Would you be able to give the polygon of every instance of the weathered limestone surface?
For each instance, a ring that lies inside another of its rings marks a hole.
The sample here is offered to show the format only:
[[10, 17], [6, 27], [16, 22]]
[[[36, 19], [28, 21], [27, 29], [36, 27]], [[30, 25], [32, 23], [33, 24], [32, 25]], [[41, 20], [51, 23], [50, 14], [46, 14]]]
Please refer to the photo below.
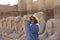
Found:
[[45, 8], [45, 0], [37, 0], [38, 6], [38, 10], [46, 9]]
[[26, 34], [25, 34], [21, 36], [20, 39], [21, 40], [26, 40]]

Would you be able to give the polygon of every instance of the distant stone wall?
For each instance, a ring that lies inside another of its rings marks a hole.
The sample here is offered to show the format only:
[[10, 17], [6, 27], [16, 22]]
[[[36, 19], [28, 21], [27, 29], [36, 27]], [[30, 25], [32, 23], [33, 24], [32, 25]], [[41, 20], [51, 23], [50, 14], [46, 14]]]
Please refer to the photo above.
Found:
[[13, 11], [17, 11], [18, 9], [18, 5], [12, 5], [14, 6], [6, 5], [0, 5], [0, 12], [6, 12]]
[[0, 5], [0, 18], [10, 16], [16, 16], [20, 15], [18, 11], [18, 5], [12, 5], [14, 6], [6, 5]]

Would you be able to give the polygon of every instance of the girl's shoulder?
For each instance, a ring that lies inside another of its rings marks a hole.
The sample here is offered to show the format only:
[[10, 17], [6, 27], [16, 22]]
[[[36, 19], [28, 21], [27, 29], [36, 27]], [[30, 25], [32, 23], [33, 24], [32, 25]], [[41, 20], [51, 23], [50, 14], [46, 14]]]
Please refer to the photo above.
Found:
[[38, 23], [35, 24], [39, 27], [37, 28], [40, 28], [40, 24]]
[[39, 23], [36, 23], [37, 26], [40, 26]]

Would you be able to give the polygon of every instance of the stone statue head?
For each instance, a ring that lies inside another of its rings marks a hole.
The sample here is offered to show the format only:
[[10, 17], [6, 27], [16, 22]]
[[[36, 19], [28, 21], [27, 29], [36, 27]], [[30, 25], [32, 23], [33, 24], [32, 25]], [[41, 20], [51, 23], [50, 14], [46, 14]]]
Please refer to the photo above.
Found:
[[21, 17], [19, 16], [15, 17], [15, 20], [13, 21], [17, 22], [21, 21]]

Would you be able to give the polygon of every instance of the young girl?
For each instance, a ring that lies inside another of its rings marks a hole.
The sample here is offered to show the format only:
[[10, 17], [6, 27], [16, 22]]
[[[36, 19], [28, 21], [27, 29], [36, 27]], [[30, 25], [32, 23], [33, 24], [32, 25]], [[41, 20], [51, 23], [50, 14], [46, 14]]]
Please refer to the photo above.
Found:
[[27, 22], [26, 27], [26, 39], [29, 40], [40, 40], [38, 38], [39, 34], [38, 36], [39, 28], [38, 20], [33, 16], [31, 16], [30, 19], [31, 20]]

